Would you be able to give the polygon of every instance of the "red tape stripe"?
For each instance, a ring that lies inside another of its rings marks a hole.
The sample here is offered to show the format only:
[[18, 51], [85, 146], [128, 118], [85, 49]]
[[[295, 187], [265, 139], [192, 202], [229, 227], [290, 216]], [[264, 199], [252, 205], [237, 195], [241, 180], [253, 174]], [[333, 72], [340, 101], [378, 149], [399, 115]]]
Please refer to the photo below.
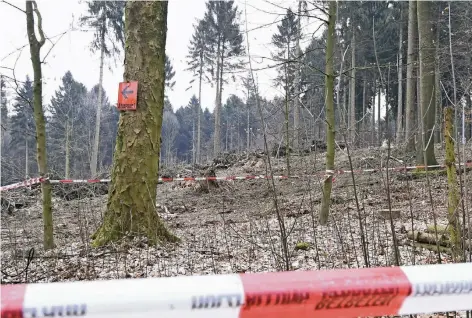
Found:
[[15, 284], [13, 285], [3, 285], [1, 288], [1, 318], [23, 318], [23, 304], [27, 286], [26, 284]]
[[348, 317], [371, 316], [393, 315], [397, 314], [406, 297], [411, 293], [411, 285], [408, 279], [401, 269], [392, 267], [349, 270], [339, 270], [304, 272], [291, 272], [256, 274], [241, 274], [246, 299], [245, 304], [241, 310], [239, 318], [257, 318], [264, 317], [279, 318], [294, 317], [301, 318], [324, 317]]

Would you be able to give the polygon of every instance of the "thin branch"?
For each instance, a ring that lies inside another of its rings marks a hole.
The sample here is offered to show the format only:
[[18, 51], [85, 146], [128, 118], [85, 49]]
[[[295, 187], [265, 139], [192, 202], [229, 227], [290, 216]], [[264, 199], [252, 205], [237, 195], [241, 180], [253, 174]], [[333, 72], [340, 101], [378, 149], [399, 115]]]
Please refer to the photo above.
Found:
[[26, 14], [26, 11], [21, 9], [18, 7], [4, 0], [1, 1], [1, 2], [6, 4]]
[[73, 28], [71, 28], [67, 30], [58, 35], [59, 36], [59, 40], [58, 38], [57, 41], [54, 42], [50, 39], [52, 38], [47, 38], [52, 44], [51, 48], [48, 51], [41, 62], [42, 63], [44, 64], [46, 59], [51, 52], [52, 50], [56, 45], [62, 38], [64, 35], [71, 31], [72, 31], [76, 30]]
[[38, 19], [37, 26], [38, 24], [38, 31], [40, 36], [40, 40], [38, 42], [39, 47], [41, 47], [43, 46], [45, 42], [45, 38], [42, 26], [42, 17], [37, 7], [37, 5], [36, 1], [32, 1], [33, 6], [33, 10], [36, 14]]

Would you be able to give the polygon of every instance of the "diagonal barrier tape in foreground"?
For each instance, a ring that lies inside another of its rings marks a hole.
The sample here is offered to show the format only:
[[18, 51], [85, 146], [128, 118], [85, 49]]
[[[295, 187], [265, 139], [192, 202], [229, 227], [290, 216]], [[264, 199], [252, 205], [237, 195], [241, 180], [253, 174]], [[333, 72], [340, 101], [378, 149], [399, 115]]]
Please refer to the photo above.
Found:
[[472, 309], [472, 263], [332, 270], [220, 275], [210, 276], [183, 276], [179, 277], [90, 281], [5, 285], [1, 285], [1, 317], [12, 318], [58, 316], [112, 317], [207, 318], [276, 318], [346, 317], [399, 315], [468, 310]]
[[[335, 174], [356, 173], [374, 173], [384, 171], [407, 171], [419, 168], [426, 168], [426, 166], [418, 165], [420, 166], [410, 166], [383, 168], [362, 169], [352, 170], [344, 170], [340, 169], [336, 170], [328, 170], [319, 172], [315, 174], [294, 175], [290, 176], [281, 175], [277, 176], [254, 175], [240, 176], [202, 177], [163, 177], [157, 178], [159, 182], [190, 181], [224, 181], [245, 180], [268, 179], [291, 179], [310, 178], [324, 176], [327, 172], [331, 175]], [[90, 183], [107, 183], [111, 181], [111, 179], [62, 179], [60, 180], [48, 180], [52, 184]], [[32, 185], [38, 183], [44, 182], [48, 178], [35, 178], [29, 180], [1, 187], [0, 188], [0, 192], [3, 191]], [[457, 169], [461, 166], [472, 167], [472, 162], [468, 162], [460, 165], [456, 164]], [[445, 168], [445, 165], [431, 165], [427, 168]], [[31, 182], [31, 180], [35, 180], [35, 182]]]

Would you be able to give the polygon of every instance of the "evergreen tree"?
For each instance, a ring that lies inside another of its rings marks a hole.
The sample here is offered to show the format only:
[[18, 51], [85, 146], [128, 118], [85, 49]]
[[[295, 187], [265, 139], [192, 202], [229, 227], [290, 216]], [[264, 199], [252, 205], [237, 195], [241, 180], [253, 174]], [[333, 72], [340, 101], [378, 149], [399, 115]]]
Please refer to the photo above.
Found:
[[229, 73], [234, 70], [241, 67], [241, 63], [237, 58], [244, 54], [243, 45], [243, 37], [238, 20], [239, 13], [237, 6], [234, 5], [234, 1], [208, 1], [206, 4], [206, 10], [204, 18], [205, 24], [208, 25], [208, 44], [210, 48], [211, 57], [214, 62], [212, 66], [212, 73], [216, 83], [216, 92], [215, 111], [214, 115], [215, 121], [214, 125], [215, 129], [214, 134], [214, 157], [220, 153], [221, 145], [221, 119], [222, 95], [225, 73]]
[[34, 119], [32, 101], [33, 103], [33, 84], [28, 75], [25, 81], [20, 87], [14, 100], [13, 109], [13, 114], [10, 120], [12, 157], [16, 157], [18, 162], [24, 167], [22, 178], [23, 177], [29, 178], [37, 172], [37, 166], [35, 161], [36, 149], [35, 139], [36, 131], [36, 127]]
[[97, 107], [95, 122], [94, 141], [93, 146], [92, 157], [90, 161], [90, 170], [93, 177], [97, 171], [97, 165], [99, 146], [100, 124], [102, 104], [103, 68], [105, 58], [119, 53], [124, 44], [124, 22], [123, 15], [126, 1], [87, 1], [88, 9], [88, 15], [81, 18], [82, 25], [86, 25], [94, 29], [94, 37], [91, 48], [93, 52], [100, 51], [100, 64], [99, 87], [98, 99], [99, 103]]
[[49, 110], [51, 114], [49, 122], [49, 138], [50, 142], [49, 146], [51, 153], [51, 164], [55, 169], [59, 173], [66, 178], [70, 178], [72, 168], [76, 174], [82, 171], [83, 164], [88, 164], [88, 149], [84, 149], [84, 145], [89, 144], [84, 140], [85, 127], [89, 121], [85, 119], [90, 116], [85, 107], [87, 89], [84, 85], [75, 81], [69, 70], [62, 78], [62, 84], [51, 99], [51, 104]]
[[[156, 192], [159, 170], [160, 141], [164, 106], [165, 72], [165, 55], [168, 1], [127, 1], [125, 10], [126, 20], [126, 31], [125, 62], [124, 81], [134, 79], [142, 83], [138, 92], [137, 101], [137, 110], [120, 117], [116, 142], [107, 207], [102, 224], [93, 235], [93, 246], [100, 246], [121, 240], [129, 235], [135, 236], [145, 236], [149, 244], [153, 245], [166, 242], [176, 242], [180, 240], [170, 233], [155, 210], [156, 204]], [[139, 59], [133, 58], [140, 55]]]
[[172, 90], [176, 82], [174, 81], [173, 80], [173, 79], [175, 75], [175, 71], [171, 62], [167, 54], [165, 56], [165, 87], [171, 90]]
[[0, 75], [0, 99], [1, 125], [0, 130], [1, 148], [1, 152], [3, 155], [5, 154], [6, 146], [5, 140], [9, 129], [9, 120], [8, 113], [7, 102], [6, 83], [3, 75]]
[[[197, 25], [194, 28], [194, 33], [190, 42], [189, 49], [189, 53], [187, 56], [189, 66], [186, 70], [193, 72], [194, 77], [198, 77], [198, 100], [197, 121], [197, 133], [195, 161], [200, 163], [201, 139], [201, 119], [202, 105], [201, 107], [202, 99], [201, 101], [202, 83], [204, 79], [207, 83], [211, 81], [207, 75], [208, 71], [208, 66], [212, 64], [210, 57], [210, 52], [211, 46], [208, 45], [210, 41], [208, 37], [210, 33], [207, 25], [204, 20], [199, 20]], [[195, 80], [193, 79], [191, 83]]]
[[[277, 25], [278, 32], [272, 36], [272, 43], [277, 49], [274, 59], [280, 63], [278, 67], [279, 74], [276, 80], [276, 84], [282, 86], [285, 91], [285, 145], [286, 149], [290, 149], [289, 122], [289, 114], [290, 108], [289, 104], [293, 97], [294, 87], [294, 80], [296, 72], [296, 63], [294, 63], [295, 59], [296, 47], [295, 45], [298, 37], [298, 20], [290, 8], [289, 8], [284, 18], [279, 25]], [[287, 150], [286, 161], [287, 174], [290, 175], [290, 159], [289, 153]]]

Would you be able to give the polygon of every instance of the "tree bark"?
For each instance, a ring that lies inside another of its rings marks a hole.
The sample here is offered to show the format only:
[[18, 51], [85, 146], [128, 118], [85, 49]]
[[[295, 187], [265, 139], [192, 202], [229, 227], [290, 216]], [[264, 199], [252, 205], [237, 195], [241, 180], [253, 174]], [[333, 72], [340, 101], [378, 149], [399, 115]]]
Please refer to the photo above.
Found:
[[220, 150], [221, 140], [221, 122], [220, 118], [221, 114], [220, 95], [219, 97], [220, 91], [220, 62], [220, 41], [217, 48], [217, 54], [216, 58], [217, 62], [217, 67], [216, 74], [217, 72], [216, 81], [216, 95], [215, 99], [214, 122], [214, 137], [213, 135], [214, 141], [214, 151], [213, 156], [215, 157], [219, 154]]
[[29, 148], [28, 139], [28, 135], [26, 135], [25, 142], [25, 179], [28, 179], [30, 174], [29, 169]]
[[95, 122], [95, 131], [91, 162], [90, 161], [91, 176], [95, 177], [97, 173], [98, 159], [99, 145], [100, 133], [101, 117], [101, 113], [103, 101], [103, 87], [102, 89], [103, 81], [104, 54], [105, 48], [105, 18], [102, 18], [103, 20], [101, 28], [101, 38], [100, 43], [101, 47], [100, 52], [100, 67], [99, 76], [98, 99]]
[[415, 135], [416, 117], [415, 104], [416, 89], [415, 66], [417, 58], [417, 23], [416, 0], [409, 0], [408, 34], [407, 63], [406, 86], [406, 100], [405, 123], [405, 138], [407, 143], [406, 148], [407, 151], [415, 151]]
[[419, 39], [420, 83], [420, 101], [422, 112], [422, 123], [423, 147], [425, 152], [424, 161], [418, 164], [433, 165], [437, 164], [434, 151], [434, 132], [436, 108], [436, 95], [434, 91], [435, 83], [435, 47], [433, 34], [432, 11], [433, 3], [429, 1], [417, 1], [417, 8], [418, 30]]
[[[400, 22], [399, 44], [398, 63], [398, 93], [397, 112], [396, 143], [399, 144], [403, 141], [404, 132], [403, 131], [403, 25], [402, 21], [404, 20], [401, 17]], [[400, 14], [403, 17], [402, 11]]]
[[296, 52], [297, 66], [295, 76], [295, 84], [294, 109], [294, 149], [297, 153], [299, 151], [300, 135], [300, 99], [299, 101], [300, 95], [301, 67], [301, 51], [300, 47], [301, 29], [301, 11], [302, 1], [299, 1], [298, 6], [298, 33], [296, 41]]
[[160, 145], [164, 103], [165, 61], [165, 53], [168, 1], [130, 1], [126, 3], [125, 16], [126, 23], [125, 34], [126, 41], [125, 50], [125, 62], [124, 81], [136, 80], [139, 82], [137, 98], [137, 111], [122, 111], [120, 115], [112, 174], [106, 213], [102, 224], [93, 235], [93, 246], [100, 246], [120, 239], [129, 235], [135, 236], [140, 235], [147, 237], [150, 244], [167, 241], [174, 242], [179, 240], [165, 226], [155, 210], [156, 192], [158, 177]]
[[436, 117], [435, 122], [436, 122], [435, 137], [434, 136], [435, 143], [440, 143], [442, 138], [441, 134], [442, 112], [442, 101], [441, 96], [440, 77], [441, 79], [440, 72], [440, 53], [439, 49], [440, 37], [440, 28], [437, 21], [436, 26], [436, 35], [435, 46], [436, 50], [435, 59], [436, 60], [435, 67], [435, 84], [434, 88], [435, 96]]
[[351, 47], [351, 78], [349, 79], [350, 83], [349, 96], [350, 105], [349, 112], [350, 116], [349, 117], [349, 130], [350, 140], [353, 146], [355, 145], [356, 139], [356, 55], [356, 43], [354, 27], [352, 28]]
[[447, 107], [445, 110], [445, 117], [444, 119], [445, 123], [444, 136], [446, 144], [446, 158], [445, 162], [446, 166], [448, 183], [448, 218], [450, 239], [452, 247], [453, 255], [455, 262], [461, 261], [461, 228], [459, 218], [459, 203], [460, 197], [458, 189], [456, 168], [455, 163], [454, 142], [453, 133], [454, 135], [453, 124], [453, 111], [451, 107]]
[[361, 127], [362, 133], [360, 133], [363, 137], [363, 142], [364, 144], [366, 127], [365, 122], [366, 109], [367, 97], [367, 79], [364, 72], [363, 78], [363, 82], [362, 109], [362, 114]]
[[451, 9], [450, 0], [448, 3], [448, 28], [449, 44], [450, 58], [451, 68], [451, 72], [453, 84], [453, 91], [454, 113], [454, 138], [458, 138], [458, 127], [457, 123], [458, 117], [458, 113], [457, 94], [457, 90], [455, 72], [455, 68], [453, 55], [452, 42], [452, 34], [451, 13]]
[[375, 124], [375, 118], [376, 114], [375, 105], [375, 99], [377, 92], [376, 72], [374, 72], [373, 79], [373, 87], [372, 106], [371, 126], [371, 143], [373, 147], [376, 143]]
[[328, 221], [333, 177], [335, 150], [335, 127], [334, 104], [334, 82], [333, 57], [335, 42], [335, 27], [336, 19], [337, 1], [330, 1], [328, 5], [329, 9], [326, 55], [325, 78], [326, 114], [326, 142], [327, 146], [326, 161], [326, 174], [323, 189], [323, 196], [320, 214], [320, 225], [326, 225]]
[[[36, 1], [26, 1], [26, 11], [27, 29], [30, 52], [34, 75], [33, 90], [33, 108], [36, 127], [36, 136], [37, 156], [38, 168], [40, 177], [44, 178], [48, 175], [46, 140], [46, 126], [42, 103], [42, 72], [40, 55], [40, 51], [45, 42], [45, 38], [42, 26], [42, 18], [37, 6]], [[51, 186], [48, 180], [41, 183], [43, 214], [43, 246], [45, 250], [54, 248], [53, 222], [51, 195]], [[35, 34], [34, 12], [37, 17], [37, 27], [40, 37], [39, 42]]]
[[201, 102], [202, 92], [202, 82], [203, 62], [203, 58], [201, 53], [200, 61], [200, 65], [199, 84], [199, 94], [198, 101], [199, 99], [197, 114], [197, 149], [196, 160], [199, 164], [201, 160], [201, 153], [200, 155], [201, 147], [201, 118], [202, 106]]
[[65, 137], [65, 179], [69, 179], [70, 173], [70, 131], [69, 120], [66, 121], [65, 132], [66, 136]]

